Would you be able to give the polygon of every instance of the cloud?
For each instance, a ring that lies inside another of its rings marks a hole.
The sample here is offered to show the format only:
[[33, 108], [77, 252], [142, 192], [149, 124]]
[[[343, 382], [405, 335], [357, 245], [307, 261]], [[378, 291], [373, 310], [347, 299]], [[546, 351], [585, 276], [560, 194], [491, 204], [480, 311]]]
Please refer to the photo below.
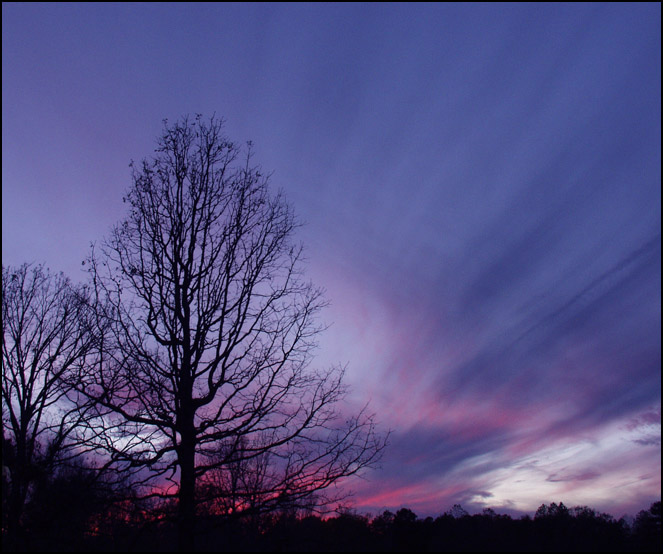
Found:
[[634, 443], [644, 447], [661, 446], [661, 409], [660, 405], [643, 412], [630, 419], [623, 427], [632, 436], [631, 441]]
[[635, 417], [631, 418], [625, 426], [626, 430], [633, 431], [642, 428], [647, 428], [651, 426], [658, 426], [660, 429], [661, 423], [661, 408], [659, 405], [658, 407], [650, 409], [639, 414]]
[[632, 443], [633, 442], [642, 446], [660, 446], [661, 444], [661, 439], [660, 434], [658, 437], [654, 437], [643, 439], [633, 439]]
[[588, 471], [583, 473], [577, 474], [564, 474], [563, 471], [549, 476], [545, 481], [551, 482], [555, 482], [584, 481], [588, 480], [595, 479], [601, 475], [597, 472], [593, 471]]

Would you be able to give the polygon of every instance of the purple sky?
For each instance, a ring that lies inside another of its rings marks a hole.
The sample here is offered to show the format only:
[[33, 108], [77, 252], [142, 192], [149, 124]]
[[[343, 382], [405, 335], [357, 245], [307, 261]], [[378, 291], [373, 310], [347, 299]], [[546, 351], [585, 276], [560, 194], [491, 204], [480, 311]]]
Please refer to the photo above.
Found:
[[126, 211], [121, 199], [130, 182], [129, 161], [151, 155], [164, 118], [173, 120], [189, 112], [224, 116], [232, 140], [254, 140], [256, 160], [273, 173], [272, 185], [283, 188], [305, 225], [300, 234], [308, 249], [310, 277], [327, 290], [331, 305], [324, 318], [333, 325], [321, 339], [317, 364], [346, 363], [356, 405], [369, 401], [392, 438], [381, 468], [352, 483], [359, 511], [409, 507], [419, 514], [439, 514], [458, 502], [471, 511], [487, 506], [504, 511], [533, 511], [542, 503], [586, 504], [618, 516], [645, 508], [661, 496], [661, 4], [323, 4], [2, 4], [2, 259], [5, 266], [34, 260], [82, 281], [81, 260]]

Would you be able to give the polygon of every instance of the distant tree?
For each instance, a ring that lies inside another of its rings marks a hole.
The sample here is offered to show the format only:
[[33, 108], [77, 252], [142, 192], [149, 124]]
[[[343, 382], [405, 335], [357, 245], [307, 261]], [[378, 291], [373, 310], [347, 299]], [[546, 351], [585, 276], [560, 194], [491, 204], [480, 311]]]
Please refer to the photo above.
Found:
[[661, 550], [661, 544], [662, 533], [661, 524], [661, 500], [652, 504], [648, 510], [642, 510], [638, 513], [634, 522], [633, 529], [634, 537], [637, 545], [644, 550]]
[[454, 504], [451, 509], [444, 513], [456, 519], [459, 519], [470, 515], [460, 504]]
[[388, 510], [386, 510], [381, 514], [372, 519], [371, 523], [371, 527], [374, 533], [381, 535], [385, 535], [390, 532], [393, 525], [395, 514]]
[[596, 518], [600, 515], [595, 512], [595, 510], [587, 506], [575, 506], [569, 510], [569, 513], [572, 517], [582, 519], [592, 519]]
[[66, 390], [62, 385], [62, 376], [84, 359], [94, 343], [95, 335], [92, 330], [88, 297], [85, 288], [75, 286], [61, 274], [54, 275], [42, 266], [30, 266], [26, 264], [17, 268], [3, 267], [2, 276], [2, 411], [3, 433], [3, 478], [9, 491], [3, 494], [7, 529], [12, 538], [18, 527], [32, 485], [41, 472], [51, 471], [56, 460], [61, 459], [82, 412], [66, 401]]
[[542, 504], [535, 513], [535, 519], [548, 518], [556, 518], [560, 519], [569, 517], [571, 515], [568, 508], [561, 502], [559, 505], [553, 502], [549, 505]]
[[[301, 276], [302, 249], [292, 238], [298, 225], [282, 194], [270, 195], [267, 176], [252, 164], [250, 143], [246, 153], [222, 134], [222, 120], [196, 117], [165, 126], [153, 159], [133, 165], [133, 184], [125, 199], [131, 211], [92, 255], [89, 267], [99, 301], [99, 311], [110, 325], [95, 363], [83, 367], [73, 380], [79, 392], [94, 403], [98, 418], [89, 426], [88, 436], [129, 468], [148, 467], [152, 476], [169, 479], [178, 493], [180, 549], [192, 549], [198, 485], [214, 471], [220, 472], [218, 494], [239, 508], [252, 504], [259, 483], [260, 502], [275, 504], [310, 498], [376, 461], [385, 441], [375, 433], [373, 417], [364, 412], [343, 418], [338, 405], [345, 395], [341, 368], [315, 371], [309, 367], [319, 331], [315, 316], [325, 304], [321, 293]], [[247, 480], [241, 468], [262, 472]], [[167, 484], [151, 490], [168, 493]], [[316, 503], [327, 500], [323, 494], [316, 495]]]
[[493, 508], [484, 508], [482, 511], [482, 516], [489, 519], [493, 519], [497, 517], [497, 514]]
[[406, 551], [411, 547], [413, 552], [417, 552], [425, 550], [425, 545], [423, 541], [423, 534], [416, 532], [421, 529], [421, 524], [415, 512], [407, 508], [401, 508], [396, 512], [393, 522], [393, 537], [394, 543], [398, 551]]
[[400, 508], [396, 513], [394, 519], [394, 524], [407, 525], [411, 524], [416, 522], [418, 518], [415, 512], [407, 508]]

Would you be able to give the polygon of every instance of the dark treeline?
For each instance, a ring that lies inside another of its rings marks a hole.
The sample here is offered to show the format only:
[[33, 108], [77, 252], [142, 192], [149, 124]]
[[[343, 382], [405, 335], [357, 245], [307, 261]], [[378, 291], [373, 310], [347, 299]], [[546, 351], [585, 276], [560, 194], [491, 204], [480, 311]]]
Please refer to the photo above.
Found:
[[[195, 539], [195, 550], [200, 551], [615, 551], [661, 551], [661, 502], [656, 502], [647, 510], [642, 510], [631, 523], [585, 506], [568, 508], [563, 503], [542, 505], [533, 516], [511, 517], [486, 508], [481, 514], [471, 515], [457, 505], [440, 516], [421, 518], [410, 509], [403, 508], [395, 512], [386, 511], [377, 516], [361, 515], [348, 511], [329, 517], [314, 516], [298, 508], [283, 507], [267, 512], [222, 513], [217, 504], [206, 503], [202, 497], [199, 502], [199, 524]], [[59, 466], [51, 475], [46, 470], [36, 477], [33, 492], [25, 507], [19, 534], [7, 536], [9, 478], [3, 474], [3, 549], [13, 551], [177, 551], [177, 511], [174, 501], [135, 498], [128, 483], [122, 486], [115, 481], [111, 484], [80, 460]], [[3, 458], [11, 454], [11, 443], [4, 441]]]

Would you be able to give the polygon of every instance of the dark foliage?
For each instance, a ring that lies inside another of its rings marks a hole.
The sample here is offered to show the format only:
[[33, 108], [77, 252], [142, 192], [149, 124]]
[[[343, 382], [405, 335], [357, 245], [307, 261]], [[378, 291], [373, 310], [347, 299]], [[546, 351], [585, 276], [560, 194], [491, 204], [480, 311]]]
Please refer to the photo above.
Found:
[[22, 543], [21, 534], [28, 504], [35, 504], [35, 488], [75, 456], [75, 431], [85, 410], [80, 410], [69, 401], [67, 388], [63, 386], [61, 377], [84, 359], [96, 341], [91, 324], [88, 292], [86, 288], [74, 285], [63, 274], [52, 274], [47, 268], [25, 264], [19, 267], [2, 267], [2, 394], [3, 530], [7, 532], [8, 543]]
[[[533, 518], [526, 516], [516, 519], [489, 509], [473, 516], [465, 512], [457, 517], [448, 512], [436, 518], [420, 519], [411, 509], [403, 508], [394, 513], [387, 511], [374, 517], [346, 511], [328, 519], [286, 511], [253, 517], [209, 516], [201, 520], [196, 541], [198, 551], [394, 552], [405, 551], [438, 552], [502, 551], [506, 552], [553, 551], [589, 552], [661, 551], [661, 503], [657, 503], [639, 513], [632, 527], [624, 521], [584, 506], [569, 509], [562, 504], [541, 505]], [[94, 478], [94, 474], [81, 465], [51, 478], [35, 495], [36, 504], [29, 506], [29, 539], [21, 550], [68, 551], [175, 551], [177, 547], [176, 519], [149, 510], [127, 497], [121, 500], [117, 490], [104, 489]]]

